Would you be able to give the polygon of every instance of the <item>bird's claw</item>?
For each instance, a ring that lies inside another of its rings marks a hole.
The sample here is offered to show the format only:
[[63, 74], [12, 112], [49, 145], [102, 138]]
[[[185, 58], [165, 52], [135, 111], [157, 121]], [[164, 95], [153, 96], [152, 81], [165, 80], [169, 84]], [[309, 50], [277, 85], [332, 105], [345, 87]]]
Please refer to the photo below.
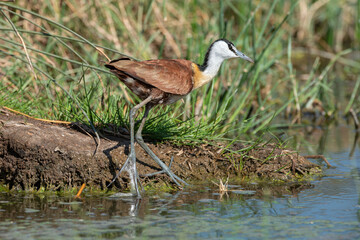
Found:
[[113, 180], [106, 186], [109, 187], [113, 184], [123, 171], [127, 171], [130, 177], [131, 194], [134, 196], [141, 197], [138, 187], [138, 181], [139, 183], [142, 191], [144, 191], [143, 187], [141, 184], [139, 176], [137, 172], [136, 165], [136, 158], [134, 153], [132, 152], [131, 152], [124, 164]]
[[188, 185], [188, 183], [187, 183], [179, 177], [174, 174], [171, 170], [171, 166], [173, 162], [174, 158], [172, 155], [168, 168], [166, 169], [164, 169], [160, 171], [148, 174], [140, 175], [146, 177], [151, 177], [156, 175], [165, 173], [169, 175], [169, 176], [178, 186], [178, 187], [182, 189], [182, 185], [178, 183], [180, 182], [185, 185]]

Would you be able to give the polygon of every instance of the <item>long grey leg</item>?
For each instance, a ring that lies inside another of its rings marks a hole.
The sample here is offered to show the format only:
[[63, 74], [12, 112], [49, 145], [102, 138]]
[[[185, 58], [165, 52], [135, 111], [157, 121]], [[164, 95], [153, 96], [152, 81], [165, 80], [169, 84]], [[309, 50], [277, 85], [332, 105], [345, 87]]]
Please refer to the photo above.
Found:
[[113, 180], [108, 186], [110, 186], [120, 175], [122, 171], [127, 171], [129, 174], [130, 178], [130, 182], [131, 192], [138, 197], [141, 198], [141, 195], [138, 186], [138, 179], [139, 179], [136, 167], [136, 159], [135, 148], [134, 141], [135, 143], [134, 132], [135, 116], [137, 111], [152, 100], [152, 96], [150, 96], [144, 100], [140, 103], [132, 108], [130, 111], [130, 147], [131, 147], [129, 156], [119, 172]]
[[146, 105], [145, 112], [139, 128], [136, 134], [136, 139], [140, 146], [150, 155], [152, 159], [156, 161], [161, 168], [162, 168], [165, 173], [167, 173], [176, 184], [181, 187], [182, 186], [178, 181], [186, 185], [188, 185], [187, 183], [173, 173], [169, 168], [169, 167], [164, 164], [152, 151], [145, 143], [142, 137], [142, 131], [144, 126], [149, 112], [151, 108], [151, 106], [150, 105]]

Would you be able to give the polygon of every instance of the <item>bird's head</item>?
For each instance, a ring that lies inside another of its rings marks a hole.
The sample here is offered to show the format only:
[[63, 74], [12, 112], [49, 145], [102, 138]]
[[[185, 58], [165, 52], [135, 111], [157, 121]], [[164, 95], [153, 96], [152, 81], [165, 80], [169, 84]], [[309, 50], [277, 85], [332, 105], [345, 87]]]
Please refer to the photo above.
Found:
[[254, 63], [254, 61], [243, 53], [236, 49], [236, 48], [233, 43], [225, 39], [219, 39], [212, 43], [210, 47], [209, 52], [214, 56], [223, 60], [234, 58], [241, 58], [250, 62]]

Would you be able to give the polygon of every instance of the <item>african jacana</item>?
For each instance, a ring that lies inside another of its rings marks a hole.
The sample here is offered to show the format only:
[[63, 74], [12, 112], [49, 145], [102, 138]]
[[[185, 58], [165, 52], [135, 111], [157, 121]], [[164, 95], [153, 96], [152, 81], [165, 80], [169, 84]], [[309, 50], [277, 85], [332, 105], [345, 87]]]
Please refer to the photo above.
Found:
[[218, 72], [221, 65], [224, 60], [232, 58], [241, 58], [253, 63], [253, 60], [235, 48], [234, 44], [225, 39], [219, 39], [211, 44], [205, 56], [204, 63], [200, 65], [184, 59], [135, 61], [128, 58], [122, 58], [112, 61], [105, 65], [113, 73], [133, 92], [142, 100], [139, 104], [132, 108], [130, 112], [130, 153], [126, 161], [115, 179], [118, 177], [123, 170], [127, 171], [130, 176], [131, 190], [133, 194], [139, 197], [141, 196], [138, 187], [138, 175], [136, 167], [136, 158], [134, 144], [134, 133], [135, 115], [139, 108], [145, 106], [145, 112], [138, 130], [135, 137], [140, 146], [150, 155], [171, 178], [177, 185], [181, 186], [179, 182], [187, 184], [172, 172], [150, 149], [145, 143], [142, 137], [142, 132], [146, 119], [151, 108], [156, 105], [163, 104], [171, 104], [188, 95], [191, 91], [200, 87], [212, 80]]

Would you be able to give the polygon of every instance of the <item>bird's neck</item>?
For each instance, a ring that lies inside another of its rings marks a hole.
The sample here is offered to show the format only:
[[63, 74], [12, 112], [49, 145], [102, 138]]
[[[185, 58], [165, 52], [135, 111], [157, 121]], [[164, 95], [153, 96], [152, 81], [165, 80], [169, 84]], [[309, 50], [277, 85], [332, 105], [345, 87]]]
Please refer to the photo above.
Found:
[[201, 65], [197, 65], [199, 73], [195, 75], [194, 85], [194, 89], [198, 88], [204, 85], [209, 82], [215, 77], [218, 72], [223, 61], [223, 59], [216, 56], [212, 52], [208, 51], [205, 56], [204, 63]]

